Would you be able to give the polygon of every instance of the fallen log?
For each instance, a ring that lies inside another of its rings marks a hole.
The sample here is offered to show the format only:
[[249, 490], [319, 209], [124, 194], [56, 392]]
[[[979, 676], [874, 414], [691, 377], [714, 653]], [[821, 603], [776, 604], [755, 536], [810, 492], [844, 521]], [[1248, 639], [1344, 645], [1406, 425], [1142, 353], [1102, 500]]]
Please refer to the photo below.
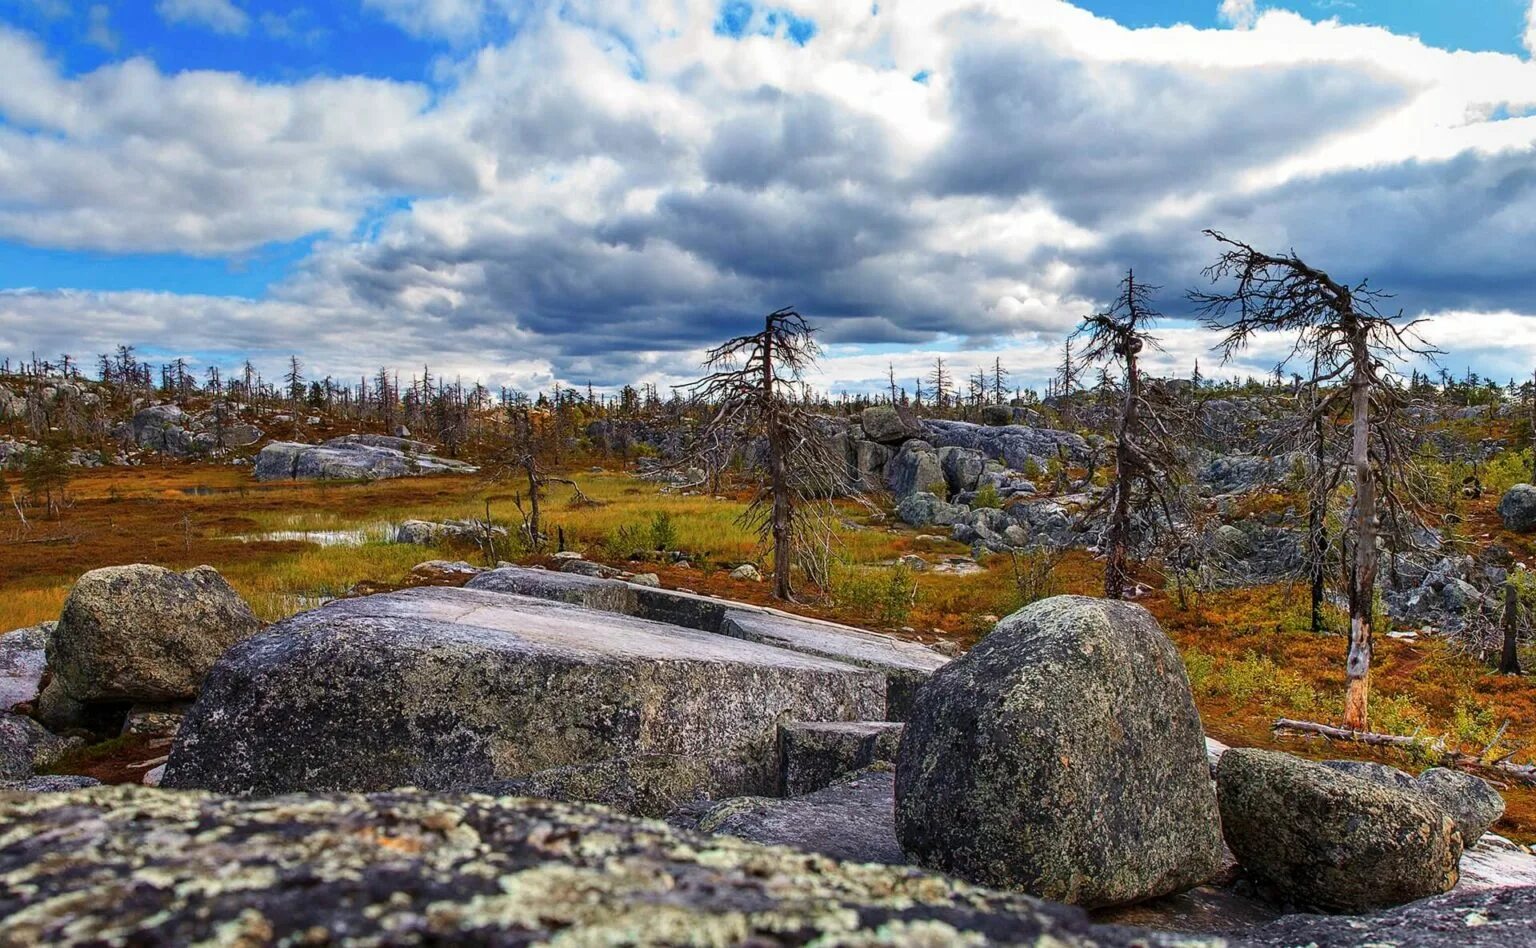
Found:
[[1515, 764], [1506, 759], [1490, 761], [1483, 757], [1448, 748], [1442, 739], [1427, 740], [1423, 738], [1353, 730], [1319, 723], [1280, 718], [1275, 721], [1271, 729], [1278, 734], [1285, 732], [1316, 735], [1329, 739], [1376, 746], [1395, 747], [1430, 753], [1438, 765], [1450, 768], [1494, 774], [1523, 785], [1536, 787], [1536, 766]]

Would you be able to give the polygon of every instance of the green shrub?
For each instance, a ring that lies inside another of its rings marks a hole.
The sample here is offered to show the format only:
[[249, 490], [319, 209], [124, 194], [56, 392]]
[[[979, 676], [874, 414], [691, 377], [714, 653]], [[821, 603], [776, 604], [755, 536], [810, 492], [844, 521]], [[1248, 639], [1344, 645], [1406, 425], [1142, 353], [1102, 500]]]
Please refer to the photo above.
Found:
[[870, 623], [886, 627], [905, 625], [917, 600], [918, 588], [913, 570], [899, 563], [891, 567], [859, 567], [840, 559], [832, 564], [830, 580], [832, 596], [837, 603], [867, 617]]
[[650, 525], [650, 534], [651, 548], [658, 551], [669, 551], [676, 548], [678, 541], [678, 532], [671, 514], [665, 511], [658, 511], [653, 515]]
[[988, 482], [980, 487], [970, 505], [974, 509], [986, 508], [993, 509], [1002, 509], [1002, 499], [995, 485]]
[[948, 500], [949, 494], [947, 483], [943, 481], [935, 481], [925, 486], [923, 490], [937, 497], [942, 500]]

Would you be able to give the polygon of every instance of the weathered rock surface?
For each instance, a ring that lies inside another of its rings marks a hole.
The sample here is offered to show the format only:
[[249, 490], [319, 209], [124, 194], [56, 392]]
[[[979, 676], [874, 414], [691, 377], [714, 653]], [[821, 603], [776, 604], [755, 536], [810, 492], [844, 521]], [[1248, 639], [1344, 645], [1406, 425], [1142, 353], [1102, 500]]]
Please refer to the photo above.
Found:
[[903, 847], [917, 863], [981, 883], [1022, 889], [1049, 899], [1093, 906], [1131, 902], [1189, 888], [1213, 876], [1221, 864], [1221, 842], [1203, 735], [1180, 656], [1149, 613], [1137, 605], [1076, 597], [1057, 597], [1036, 603], [1006, 618], [976, 648], [939, 671], [920, 689], [901, 742], [896, 779], [896, 826]]
[[737, 607], [727, 611], [718, 630], [723, 635], [823, 658], [880, 672], [886, 683], [884, 698], [885, 714], [868, 720], [904, 721], [912, 706], [917, 689], [936, 671], [949, 663], [950, 659], [924, 646], [892, 637], [819, 621], [769, 611]]
[[507, 528], [475, 520], [451, 520], [439, 522], [416, 520], [406, 520], [396, 527], [394, 541], [401, 544], [428, 545], [444, 540], [467, 541], [480, 541], [488, 535], [495, 538], [506, 538]]
[[46, 665], [47, 640], [56, 624], [47, 623], [36, 627], [16, 630], [0, 636], [0, 712], [9, 711], [19, 704], [34, 702], [38, 696]]
[[786, 798], [746, 797], [728, 800], [714, 807], [699, 820], [699, 831], [727, 835], [759, 843], [786, 846], [840, 860], [891, 865], [905, 865], [906, 859], [896, 840], [891, 806], [894, 776], [890, 770], [868, 770], [808, 794]]
[[90, 777], [70, 775], [46, 775], [14, 780], [0, 780], [0, 792], [36, 794], [41, 793], [63, 793], [101, 785], [101, 781]]
[[1454, 893], [1367, 917], [1292, 915], [1249, 932], [1234, 940], [1258, 948], [1297, 948], [1304, 945], [1325, 948], [1525, 948], [1536, 942], [1536, 886], [1469, 893]]
[[475, 466], [426, 453], [430, 446], [404, 439], [373, 435], [347, 435], [314, 445], [291, 442], [274, 442], [265, 446], [257, 456], [253, 475], [260, 481], [283, 480], [370, 480], [439, 473], [474, 473]]
[[913, 440], [904, 443], [898, 452], [886, 465], [885, 469], [888, 486], [895, 497], [905, 497], [917, 492], [940, 493], [947, 492], [947, 485], [942, 465], [934, 447], [925, 441]]
[[1433, 768], [1426, 770], [1416, 778], [1398, 769], [1378, 763], [1345, 760], [1323, 761], [1323, 766], [1375, 783], [1418, 794], [1438, 806], [1455, 824], [1461, 836], [1464, 849], [1470, 849], [1504, 813], [1505, 803], [1499, 792], [1486, 781], [1474, 775], [1445, 768]]
[[935, 495], [926, 491], [920, 490], [904, 496], [896, 508], [896, 515], [902, 522], [915, 527], [935, 525], [950, 526], [967, 520], [972, 512], [966, 507], [945, 502]]
[[1223, 754], [1216, 773], [1223, 833], [1231, 851], [1249, 875], [1285, 902], [1332, 911], [1359, 912], [1384, 908], [1446, 892], [1456, 884], [1463, 844], [1452, 820], [1415, 790], [1368, 781], [1344, 771], [1275, 752], [1236, 748]]
[[1536, 532], [1536, 486], [1528, 484], [1515, 484], [1501, 498], [1498, 505], [1498, 511], [1505, 528], [1520, 533]]
[[954, 447], [974, 449], [1014, 470], [1027, 471], [1033, 466], [1043, 467], [1063, 454], [1074, 464], [1083, 464], [1092, 456], [1092, 449], [1084, 438], [1072, 432], [1015, 425], [988, 427], [960, 421], [925, 419], [923, 439], [937, 448]]
[[922, 425], [907, 413], [892, 406], [873, 406], [863, 410], [859, 420], [864, 436], [870, 441], [884, 445], [897, 445], [905, 441], [922, 436]]
[[808, 944], [979, 944], [1111, 948], [1134, 945], [1211, 945], [1209, 940], [1159, 936], [1091, 924], [1079, 910], [983, 889], [909, 869], [848, 864], [728, 838], [682, 833], [600, 809], [545, 801], [477, 796], [439, 797], [409, 791], [363, 796], [305, 796], [252, 800], [114, 786], [63, 794], [0, 797], [0, 823], [8, 827], [0, 851], [0, 943], [20, 945], [143, 944], [439, 944]]
[[791, 722], [780, 725], [778, 745], [779, 753], [780, 792], [786, 796], [799, 796], [825, 788], [846, 775], [880, 762], [894, 764], [903, 726], [897, 722], [864, 721], [860, 722]]
[[[879, 673], [822, 658], [544, 600], [469, 589], [423, 588], [332, 603], [285, 621], [229, 650], [211, 672], [172, 749], [163, 785], [258, 793], [418, 786], [437, 789], [484, 785], [562, 767], [584, 766], [642, 755], [737, 759], [752, 768], [751, 784], [720, 788], [732, 792], [766, 792], [774, 786], [778, 716], [809, 720], [879, 719], [885, 715], [885, 680]], [[705, 784], [691, 789], [706, 796], [718, 790]]]
[[913, 689], [949, 659], [929, 648], [892, 637], [730, 601], [603, 578], [578, 576], [520, 567], [506, 567], [483, 573], [469, 582], [466, 588], [542, 598], [743, 639], [880, 671], [886, 678], [886, 716], [898, 721], [910, 706]]
[[0, 780], [27, 780], [39, 770], [48, 766], [66, 751], [80, 743], [53, 734], [31, 718], [15, 714], [0, 712]]
[[48, 641], [47, 658], [51, 676], [38, 705], [44, 722], [56, 730], [81, 725], [91, 705], [175, 701], [194, 698], [204, 675], [226, 649], [260, 629], [260, 622], [241, 598], [215, 570], [204, 565], [179, 574], [158, 566], [140, 564], [99, 569], [82, 575], [67, 597], [60, 621]]

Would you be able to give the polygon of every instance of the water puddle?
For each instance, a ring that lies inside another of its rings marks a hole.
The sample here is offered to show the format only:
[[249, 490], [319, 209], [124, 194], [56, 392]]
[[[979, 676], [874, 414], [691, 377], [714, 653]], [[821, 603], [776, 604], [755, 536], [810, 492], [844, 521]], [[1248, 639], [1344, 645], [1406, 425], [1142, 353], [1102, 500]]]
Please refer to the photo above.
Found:
[[389, 522], [378, 522], [364, 526], [346, 528], [278, 530], [233, 536], [228, 539], [247, 543], [272, 542], [305, 542], [324, 547], [362, 546], [371, 543], [391, 542], [395, 536], [396, 524]]

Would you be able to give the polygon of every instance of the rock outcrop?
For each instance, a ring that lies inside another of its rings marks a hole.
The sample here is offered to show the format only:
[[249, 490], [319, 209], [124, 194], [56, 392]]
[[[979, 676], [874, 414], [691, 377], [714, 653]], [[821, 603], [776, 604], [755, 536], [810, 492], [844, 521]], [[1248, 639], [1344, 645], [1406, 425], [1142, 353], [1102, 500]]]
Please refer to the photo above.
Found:
[[1109, 948], [1211, 944], [1208, 940], [1152, 935], [1092, 924], [1082, 912], [903, 868], [850, 864], [732, 839], [679, 832], [596, 808], [542, 801], [478, 796], [441, 797], [410, 790], [373, 795], [237, 799], [127, 787], [104, 787], [62, 794], [0, 796], [0, 877], [0, 943], [18, 945], [179, 944], [625, 944], [629, 945], [976, 944]]
[[18, 705], [33, 702], [37, 699], [45, 670], [47, 641], [56, 623], [51, 622], [36, 627], [16, 630], [0, 636], [0, 712], [10, 711]]
[[780, 792], [786, 796], [799, 796], [825, 788], [846, 775], [878, 763], [894, 764], [903, 727], [899, 722], [861, 721], [857, 722], [791, 722], [780, 725], [778, 742], [779, 756]]
[[1216, 772], [1223, 835], [1238, 863], [1276, 898], [1297, 905], [1339, 912], [1372, 911], [1444, 893], [1456, 885], [1463, 846], [1459, 832], [1444, 811], [1414, 790], [1364, 779], [1347, 772], [1280, 753], [1236, 748], [1223, 754]]
[[[629, 798], [674, 802], [681, 796], [771, 792], [777, 783], [776, 746], [779, 716], [803, 720], [881, 719], [885, 711], [886, 679], [878, 672], [797, 652], [544, 600], [469, 589], [422, 588], [330, 603], [277, 625], [228, 651], [209, 675], [171, 751], [163, 786], [258, 794], [307, 790], [376, 790], [405, 785], [441, 789], [482, 786], [560, 768], [604, 766], [623, 774], [698, 773], [698, 784], [635, 789], [613, 784]], [[683, 758], [697, 767], [630, 767], [636, 758]], [[709, 779], [733, 774], [728, 785], [711, 785]]]
[[983, 884], [1018, 888], [1049, 899], [1091, 906], [1127, 903], [1189, 888], [1214, 875], [1222, 862], [1217, 813], [1201, 726], [1179, 654], [1147, 611], [1133, 604], [1059, 596], [1036, 603], [1005, 619], [971, 651], [936, 673], [918, 694], [900, 745], [896, 784], [896, 828], [903, 848], [917, 863]]
[[1528, 484], [1515, 484], [1501, 498], [1498, 505], [1498, 512], [1505, 528], [1518, 533], [1527, 533], [1536, 532], [1536, 486]]
[[1505, 803], [1500, 793], [1485, 780], [1465, 772], [1439, 767], [1426, 770], [1416, 778], [1398, 769], [1373, 762], [1336, 760], [1323, 762], [1324, 766], [1370, 782], [1420, 795], [1440, 808], [1455, 824], [1461, 836], [1464, 848], [1470, 849], [1504, 813]]
[[764, 844], [787, 846], [840, 860], [891, 865], [904, 865], [906, 860], [895, 836], [891, 808], [893, 773], [889, 769], [863, 771], [808, 794], [786, 798], [748, 797], [727, 800], [707, 812], [697, 823], [699, 831], [727, 835]]
[[59, 756], [80, 743], [53, 734], [35, 721], [22, 715], [0, 712], [0, 780], [26, 780], [55, 761]]
[[257, 631], [262, 623], [216, 570], [204, 565], [179, 574], [158, 566], [140, 564], [99, 569], [84, 574], [72, 588], [46, 650], [50, 680], [39, 700], [40, 717], [54, 730], [95, 725], [93, 707], [123, 710], [135, 702], [175, 702], [195, 697], [203, 677], [226, 649]]
[[370, 480], [439, 473], [474, 473], [477, 469], [473, 465], [432, 455], [430, 445], [406, 439], [375, 435], [347, 435], [314, 445], [291, 442], [274, 442], [265, 446], [257, 457], [253, 475], [260, 481], [287, 480]]

